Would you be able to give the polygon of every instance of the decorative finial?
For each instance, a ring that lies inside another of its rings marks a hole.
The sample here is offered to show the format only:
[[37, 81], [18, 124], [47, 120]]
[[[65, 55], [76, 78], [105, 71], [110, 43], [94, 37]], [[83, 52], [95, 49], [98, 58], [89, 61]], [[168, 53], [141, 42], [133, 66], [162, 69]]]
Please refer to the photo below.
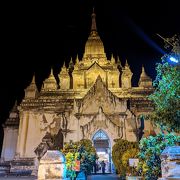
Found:
[[71, 56], [70, 63], [74, 64], [73, 63], [72, 57]]
[[15, 102], [15, 103], [11, 111], [17, 111], [17, 105], [18, 107], [17, 103], [18, 104], [16, 99]]
[[128, 61], [127, 63], [127, 59], [126, 58], [125, 66], [129, 66]]
[[69, 67], [75, 66], [74, 65], [72, 58], [72, 56], [69, 63]]
[[145, 72], [144, 65], [142, 63], [142, 72]]
[[34, 72], [33, 77], [31, 83], [31, 84], [35, 84], [35, 74]]
[[72, 69], [74, 66], [74, 62], [73, 64], [72, 56], [69, 63], [69, 67], [67, 68]]
[[74, 63], [78, 64], [79, 62], [78, 53], [76, 57], [76, 62]]
[[96, 34], [97, 36], [97, 32], [96, 21], [96, 15], [94, 11], [94, 7], [93, 9], [93, 12], [91, 16], [92, 18], [91, 32], [91, 35], [95, 36]]
[[51, 68], [51, 72], [50, 75], [53, 75], [53, 68]]
[[115, 64], [113, 63], [115, 63], [115, 59], [112, 53], [111, 58], [111, 63]]
[[66, 68], [65, 63], [65, 62], [64, 60], [63, 67], [64, 68]]
[[117, 56], [117, 64], [121, 67], [122, 67], [121, 62], [119, 58], [119, 56]]

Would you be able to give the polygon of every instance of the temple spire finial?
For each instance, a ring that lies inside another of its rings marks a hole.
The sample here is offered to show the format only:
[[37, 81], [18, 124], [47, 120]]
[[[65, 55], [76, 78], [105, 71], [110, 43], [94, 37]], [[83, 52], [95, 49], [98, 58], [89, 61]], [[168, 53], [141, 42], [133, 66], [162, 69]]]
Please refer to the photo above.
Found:
[[145, 72], [144, 65], [142, 63], [142, 72]]
[[93, 11], [91, 16], [92, 18], [91, 31], [91, 35], [94, 35], [92, 36], [97, 35], [97, 31], [96, 20], [96, 15], [94, 11], [94, 7], [93, 6]]
[[33, 77], [31, 83], [31, 84], [35, 84], [35, 74], [34, 72]]
[[51, 70], [50, 75], [53, 75], [53, 68], [51, 66]]

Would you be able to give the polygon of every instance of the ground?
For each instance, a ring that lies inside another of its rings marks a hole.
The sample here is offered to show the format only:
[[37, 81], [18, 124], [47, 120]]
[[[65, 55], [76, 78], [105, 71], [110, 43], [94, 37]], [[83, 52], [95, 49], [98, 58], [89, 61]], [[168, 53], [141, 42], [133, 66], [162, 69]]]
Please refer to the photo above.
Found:
[[[107, 174], [103, 175], [96, 175], [88, 176], [88, 180], [120, 180], [120, 179], [117, 175], [113, 174]], [[1, 180], [20, 180], [18, 179], [23, 180], [35, 180], [38, 178], [34, 177], [25, 177], [27, 176], [21, 177], [10, 176], [6, 177], [0, 177]]]

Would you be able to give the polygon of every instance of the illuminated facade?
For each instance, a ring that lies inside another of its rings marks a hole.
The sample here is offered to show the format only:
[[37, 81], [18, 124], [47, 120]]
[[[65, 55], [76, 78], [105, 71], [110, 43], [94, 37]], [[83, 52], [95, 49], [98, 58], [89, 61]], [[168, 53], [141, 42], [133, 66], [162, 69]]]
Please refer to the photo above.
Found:
[[[117, 61], [112, 55], [111, 59], [107, 59], [104, 49], [103, 43], [100, 38], [97, 31], [95, 15], [93, 12], [92, 17], [91, 31], [85, 46], [84, 57], [80, 60], [77, 55], [76, 61], [70, 60], [68, 69], [64, 64], [59, 73], [59, 86], [57, 83], [52, 70], [48, 78], [44, 80], [41, 90], [38, 93], [34, 76], [31, 83], [25, 90], [25, 97], [14, 113], [14, 116], [9, 118], [4, 125], [4, 143], [1, 157], [5, 160], [12, 160], [14, 157], [19, 158], [34, 158], [36, 155], [34, 151], [42, 141], [43, 137], [48, 133], [55, 136], [60, 131], [62, 134], [63, 142], [69, 142], [70, 140], [77, 141], [83, 138], [92, 140], [100, 156], [104, 153], [105, 155], [101, 158], [105, 158], [110, 162], [111, 150], [114, 143], [113, 139], [122, 138], [131, 141], [137, 141], [142, 124], [139, 119], [139, 115], [149, 113], [152, 109], [152, 104], [147, 100], [147, 96], [153, 92], [152, 83], [151, 78], [147, 76], [143, 67], [139, 82], [138, 87], [132, 87], [131, 83], [132, 73], [127, 61], [123, 68], [120, 61], [117, 57]], [[152, 129], [148, 120], [144, 125], [143, 133], [149, 134]], [[12, 141], [13, 136], [14, 145], [6, 143]]]

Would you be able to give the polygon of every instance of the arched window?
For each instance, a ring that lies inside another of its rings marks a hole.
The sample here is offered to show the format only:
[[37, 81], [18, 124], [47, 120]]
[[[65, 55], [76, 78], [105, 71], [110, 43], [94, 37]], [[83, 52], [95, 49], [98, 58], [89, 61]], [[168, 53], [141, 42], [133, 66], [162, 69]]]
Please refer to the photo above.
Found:
[[93, 140], [105, 140], [109, 139], [107, 135], [104, 131], [100, 129], [100, 130], [97, 131], [93, 138]]

